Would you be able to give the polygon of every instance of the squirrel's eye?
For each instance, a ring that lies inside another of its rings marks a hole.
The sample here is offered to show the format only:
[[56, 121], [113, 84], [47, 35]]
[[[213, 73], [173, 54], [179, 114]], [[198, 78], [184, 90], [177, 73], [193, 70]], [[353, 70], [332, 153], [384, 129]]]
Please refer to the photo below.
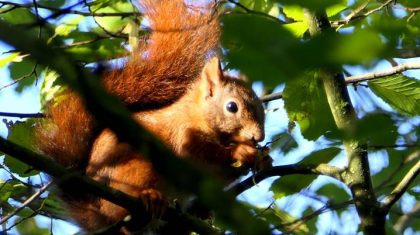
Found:
[[229, 112], [234, 113], [236, 113], [238, 111], [238, 107], [236, 103], [232, 101], [228, 103], [227, 102], [226, 108]]

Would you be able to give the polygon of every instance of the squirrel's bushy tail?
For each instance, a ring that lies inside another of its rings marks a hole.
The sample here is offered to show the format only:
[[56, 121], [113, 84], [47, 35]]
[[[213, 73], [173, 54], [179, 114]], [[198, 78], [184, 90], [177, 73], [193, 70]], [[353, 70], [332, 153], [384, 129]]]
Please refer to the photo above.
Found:
[[38, 149], [44, 154], [54, 159], [61, 164], [65, 166], [78, 167], [89, 153], [97, 127], [92, 116], [86, 110], [79, 96], [72, 92], [66, 91], [57, 98], [58, 102], [50, 104], [47, 108], [46, 119], [39, 122], [35, 130], [37, 145]]
[[[141, 8], [148, 20], [151, 29], [151, 33], [148, 40], [138, 46], [123, 68], [109, 72], [103, 78], [103, 84], [108, 91], [117, 96], [133, 111], [148, 108], [156, 108], [172, 103], [182, 96], [192, 81], [199, 76], [208, 55], [218, 47], [220, 30], [217, 15], [211, 11], [215, 8], [192, 5], [186, 5], [183, 0], [140, 0]], [[98, 128], [94, 119], [85, 108], [80, 98], [72, 92], [66, 92], [63, 99], [49, 107], [46, 113], [47, 119], [46, 124], [41, 123], [36, 130], [38, 148], [41, 152], [55, 159], [60, 163], [66, 166], [79, 166], [82, 160], [88, 155], [95, 136], [95, 132]]]
[[209, 52], [218, 47], [220, 30], [216, 14], [212, 11], [215, 7], [186, 5], [183, 0], [147, 0], [141, 2], [142, 9], [149, 22], [152, 31], [148, 42], [139, 47], [122, 71], [115, 71], [105, 79], [106, 86], [132, 108], [162, 105], [171, 103], [182, 95], [186, 88], [201, 72]]

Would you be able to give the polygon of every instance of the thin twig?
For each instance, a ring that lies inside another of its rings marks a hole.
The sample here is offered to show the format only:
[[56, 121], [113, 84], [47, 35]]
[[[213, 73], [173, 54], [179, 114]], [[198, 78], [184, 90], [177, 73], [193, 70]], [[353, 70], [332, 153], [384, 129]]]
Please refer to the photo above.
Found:
[[388, 197], [387, 196], [381, 206], [384, 210], [388, 211], [401, 197], [406, 191], [411, 183], [413, 182], [418, 175], [420, 171], [420, 161], [418, 161], [407, 173], [403, 178], [397, 185], [393, 190]]
[[371, 149], [375, 149], [392, 148], [415, 148], [420, 146], [416, 144], [395, 144], [393, 145], [368, 145], [367, 147]]
[[77, 42], [70, 44], [61, 46], [58, 48], [64, 49], [73, 47], [77, 46], [81, 46], [90, 44], [98, 41], [104, 39], [111, 38], [109, 37], [101, 36], [97, 35], [97, 36], [91, 39], [90, 39], [83, 41]]
[[[413, 63], [407, 63], [399, 65], [396, 66], [382, 71], [363, 74], [346, 77], [345, 82], [348, 84], [352, 84], [370, 80], [377, 79], [397, 74], [401, 73], [408, 70], [419, 69], [420, 69], [420, 63], [415, 63], [411, 62]], [[278, 93], [274, 93], [266, 95], [260, 97], [260, 100], [265, 103], [275, 100], [283, 98], [282, 92], [276, 92]]]
[[260, 100], [265, 103], [275, 100], [283, 98], [283, 96], [282, 92], [276, 92], [278, 93], [274, 93], [266, 95], [260, 97]]
[[[348, 24], [351, 21], [357, 19], [366, 17], [376, 12], [381, 10], [385, 7], [389, 5], [395, 1], [393, 0], [388, 0], [382, 4], [378, 7], [367, 12], [362, 14], [356, 14], [352, 13], [347, 17], [345, 19], [331, 22], [332, 27], [340, 27], [340, 26]], [[362, 6], [360, 9], [356, 9], [360, 11], [364, 9], [366, 7], [362, 5]]]
[[12, 212], [7, 215], [0, 220], [0, 225], [4, 223], [12, 217], [16, 215], [16, 214], [27, 206], [33, 201], [37, 198], [43, 193], [51, 186], [53, 181], [50, 182], [42, 187], [41, 187], [39, 191], [35, 193], [24, 202], [23, 201], [22, 205], [17, 208]]
[[3, 86], [4, 87], [0, 87], [0, 91], [1, 91], [6, 88], [16, 84], [21, 81], [26, 79], [32, 76], [32, 75], [36, 75], [36, 71], [37, 67], [38, 64], [36, 63], [33, 67], [31, 71], [31, 72], [16, 79], [12, 82]]
[[278, 18], [271, 15], [267, 14], [266, 13], [253, 10], [252, 10], [248, 8], [244, 5], [239, 2], [232, 0], [227, 0], [227, 2], [231, 3], [237, 6], [242, 9], [247, 13], [257, 15], [263, 16], [280, 23], [283, 24], [287, 23]]
[[420, 69], [420, 63], [406, 63], [378, 72], [373, 72], [360, 75], [350, 76], [345, 79], [346, 83], [356, 83], [364, 81], [376, 79], [388, 76], [393, 75], [412, 69]]

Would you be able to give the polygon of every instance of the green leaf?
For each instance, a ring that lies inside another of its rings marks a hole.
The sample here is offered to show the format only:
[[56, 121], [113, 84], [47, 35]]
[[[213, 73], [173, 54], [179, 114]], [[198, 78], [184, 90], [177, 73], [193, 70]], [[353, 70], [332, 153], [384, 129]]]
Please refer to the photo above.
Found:
[[415, 116], [420, 115], [420, 83], [417, 79], [408, 77], [403, 75], [396, 75], [390, 77], [374, 80], [373, 80], [368, 83], [370, 88], [376, 95], [380, 97], [397, 111], [408, 116]]
[[21, 61], [20, 53], [16, 52], [17, 53], [11, 53], [6, 55], [8, 56], [2, 56], [2, 58], [0, 58], [0, 68], [5, 66], [6, 65], [11, 62], [17, 62]]
[[35, 64], [34, 62], [26, 58], [19, 62], [14, 62], [10, 64], [8, 68], [9, 68], [11, 78], [14, 80], [18, 80], [18, 86], [14, 89], [18, 92], [22, 92], [25, 87], [32, 85], [35, 81], [37, 75], [41, 73], [43, 67], [40, 65]]
[[0, 19], [12, 24], [28, 24], [35, 23], [36, 21], [36, 17], [32, 12], [25, 8], [19, 8], [8, 11], [7, 10], [2, 8], [2, 11], [6, 11], [6, 13], [4, 13], [0, 14]]
[[[271, 205], [268, 208], [264, 207], [263, 208], [252, 205], [248, 203], [244, 203], [244, 205], [254, 212], [257, 216], [262, 218], [275, 227], [282, 231], [286, 231], [289, 229], [288, 226], [284, 226], [284, 224], [289, 224], [298, 220], [298, 219], [285, 210], [282, 209], [275, 204]], [[294, 227], [293, 234], [308, 234], [310, 230], [308, 228], [304, 222], [298, 226]]]
[[[17, 122], [8, 127], [9, 129], [8, 137], [7, 137], [9, 141], [19, 144], [21, 146], [33, 151], [35, 148], [35, 137], [33, 131], [33, 127], [37, 121], [34, 119], [28, 119], [24, 122]], [[32, 167], [16, 159], [11, 156], [6, 155], [4, 160], [4, 164], [13, 172], [17, 174], [22, 177], [26, 177], [38, 174]]]
[[309, 140], [315, 140], [325, 133], [336, 129], [334, 122], [321, 81], [318, 77], [318, 73], [307, 73], [306, 77], [297, 79], [286, 84], [283, 94], [285, 105], [290, 122], [297, 121], [304, 137]]
[[53, 99], [58, 97], [58, 94], [62, 92], [66, 87], [61, 84], [58, 82], [58, 74], [50, 69], [46, 69], [43, 74], [44, 74], [44, 78], [42, 81], [40, 88], [40, 97], [41, 105], [43, 108], [53, 100]]
[[[305, 222], [307, 223], [305, 223], [312, 235], [313, 234], [317, 234], [318, 229], [316, 225], [317, 221], [317, 217], [313, 218], [309, 219], [310, 220]], [[302, 217], [313, 214], [314, 212], [314, 211], [311, 207], [307, 207], [307, 209], [303, 212], [303, 216]]]
[[307, 25], [306, 21], [302, 21], [304, 22], [297, 22], [285, 24], [284, 27], [290, 31], [295, 36], [299, 38], [301, 38], [308, 29], [308, 25]]
[[[297, 5], [303, 8], [307, 8], [313, 10], [324, 10], [329, 8], [333, 9], [340, 8], [337, 6], [341, 6], [341, 7], [345, 4], [346, 7], [347, 5], [346, 1], [340, 0], [322, 0], [318, 1], [310, 0], [278, 0], [281, 4], [288, 5]], [[332, 9], [332, 13], [338, 10], [333, 11]]]
[[59, 36], [66, 36], [70, 34], [73, 31], [77, 29], [79, 24], [84, 18], [84, 16], [76, 16], [69, 20], [68, 20], [64, 23], [59, 25], [55, 28], [55, 32], [53, 36], [49, 41], [51, 41], [54, 37]]
[[368, 141], [369, 145], [390, 145], [394, 144], [398, 136], [398, 132], [394, 122], [390, 117], [391, 116], [384, 114], [380, 113], [378, 114], [369, 114], [368, 116], [364, 117], [360, 120], [358, 120], [352, 137], [350, 138], [355, 138], [360, 140], [364, 140]]
[[7, 202], [11, 195], [12, 195], [13, 190], [13, 186], [10, 182], [9, 184], [10, 181], [1, 182], [0, 183], [0, 202], [2, 203]]
[[339, 35], [339, 37], [335, 39], [335, 43], [327, 50], [327, 56], [330, 62], [334, 62], [335, 61], [342, 64], [369, 64], [373, 61], [381, 56], [386, 50], [385, 44], [382, 42], [379, 34], [373, 31], [367, 30], [355, 30], [352, 34], [346, 35]]
[[28, 192], [27, 191], [27, 187], [23, 184], [20, 182], [16, 180], [10, 180], [6, 181], [0, 181], [0, 202], [2, 203], [7, 202], [9, 198], [22, 197], [24, 193]]
[[125, 53], [125, 51], [122, 45], [123, 45], [124, 40], [120, 39], [113, 39], [105, 39], [92, 43], [84, 45], [69, 47], [66, 51], [72, 54], [74, 59], [86, 62], [95, 62], [103, 60], [107, 60], [123, 54]]
[[341, 12], [347, 8], [348, 4], [347, 0], [340, 0], [338, 1], [337, 1], [333, 4], [329, 6], [326, 10], [327, 15], [328, 17], [332, 17], [336, 15]]
[[274, 194], [274, 198], [277, 199], [294, 194], [299, 192], [303, 189], [309, 186], [317, 177], [316, 175], [285, 175], [287, 176], [283, 176], [278, 179], [274, 181], [270, 188], [270, 189]]
[[[135, 6], [129, 1], [113, 1], [102, 4], [97, 4], [92, 5], [91, 10], [96, 13], [108, 13], [135, 12], [136, 10]], [[133, 18], [129, 17], [124, 17], [124, 18], [116, 16], [110, 17], [103, 17], [95, 16], [96, 23], [100, 25], [102, 29], [104, 29], [109, 32], [118, 33], [116, 32], [121, 32], [128, 23]]]
[[332, 147], [328, 148], [320, 150], [313, 152], [306, 157], [297, 164], [318, 164], [327, 163], [331, 161], [337, 154], [341, 152], [341, 149], [335, 147]]
[[39, 2], [41, 5], [55, 8], [58, 8], [62, 6], [66, 3], [66, 0], [39, 0]]
[[297, 38], [301, 38], [306, 31], [308, 30], [308, 26], [306, 18], [302, 7], [297, 5], [286, 5], [284, 6], [283, 7], [283, 12], [287, 18], [294, 20], [296, 22], [285, 24], [285, 28], [292, 32]]
[[17, 224], [16, 228], [20, 235], [50, 235], [50, 230], [47, 228], [43, 228], [38, 225], [34, 217], [29, 217], [31, 218], [21, 218], [22, 222], [22, 223]]
[[350, 195], [341, 187], [338, 186], [338, 185], [331, 183], [329, 183], [324, 185], [316, 191], [317, 193], [318, 194], [324, 196], [330, 200], [334, 200], [336, 202], [342, 202], [347, 201], [350, 199]]
[[248, 14], [230, 14], [222, 16], [223, 26], [222, 42], [223, 46], [227, 49], [226, 56], [230, 63], [229, 68], [238, 69], [250, 79], [255, 81], [259, 81], [263, 80], [266, 85], [273, 87], [291, 78], [290, 74], [295, 74], [301, 72], [300, 64], [291, 62], [288, 57], [290, 48], [299, 44], [299, 41], [282, 25], [266, 17]]
[[274, 149], [279, 149], [284, 153], [286, 154], [287, 153], [294, 148], [298, 147], [296, 140], [290, 134], [286, 132], [282, 133], [280, 133], [272, 137], [272, 143], [271, 148]]
[[304, 11], [302, 7], [298, 5], [287, 5], [283, 7], [283, 11], [284, 13], [287, 17], [292, 19], [296, 21], [300, 21], [302, 22], [306, 21], [305, 14], [304, 16]]
[[[419, 161], [419, 157], [416, 157], [416, 150], [409, 149], [401, 150], [388, 149], [387, 151], [388, 155], [386, 156], [388, 159], [388, 166], [383, 169], [372, 177], [372, 180], [374, 188], [378, 188], [380, 185], [380, 190], [378, 190], [377, 195], [387, 195], [390, 193], [397, 183], [399, 183], [409, 170]], [[419, 184], [420, 180], [418, 176], [410, 185], [409, 189]]]

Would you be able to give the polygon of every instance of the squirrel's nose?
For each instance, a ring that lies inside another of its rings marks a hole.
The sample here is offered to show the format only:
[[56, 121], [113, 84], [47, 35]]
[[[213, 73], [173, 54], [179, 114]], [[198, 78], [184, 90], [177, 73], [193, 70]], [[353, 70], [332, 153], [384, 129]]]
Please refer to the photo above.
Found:
[[256, 130], [253, 135], [252, 140], [256, 143], [261, 141], [264, 140], [265, 136], [264, 131], [262, 130]]

